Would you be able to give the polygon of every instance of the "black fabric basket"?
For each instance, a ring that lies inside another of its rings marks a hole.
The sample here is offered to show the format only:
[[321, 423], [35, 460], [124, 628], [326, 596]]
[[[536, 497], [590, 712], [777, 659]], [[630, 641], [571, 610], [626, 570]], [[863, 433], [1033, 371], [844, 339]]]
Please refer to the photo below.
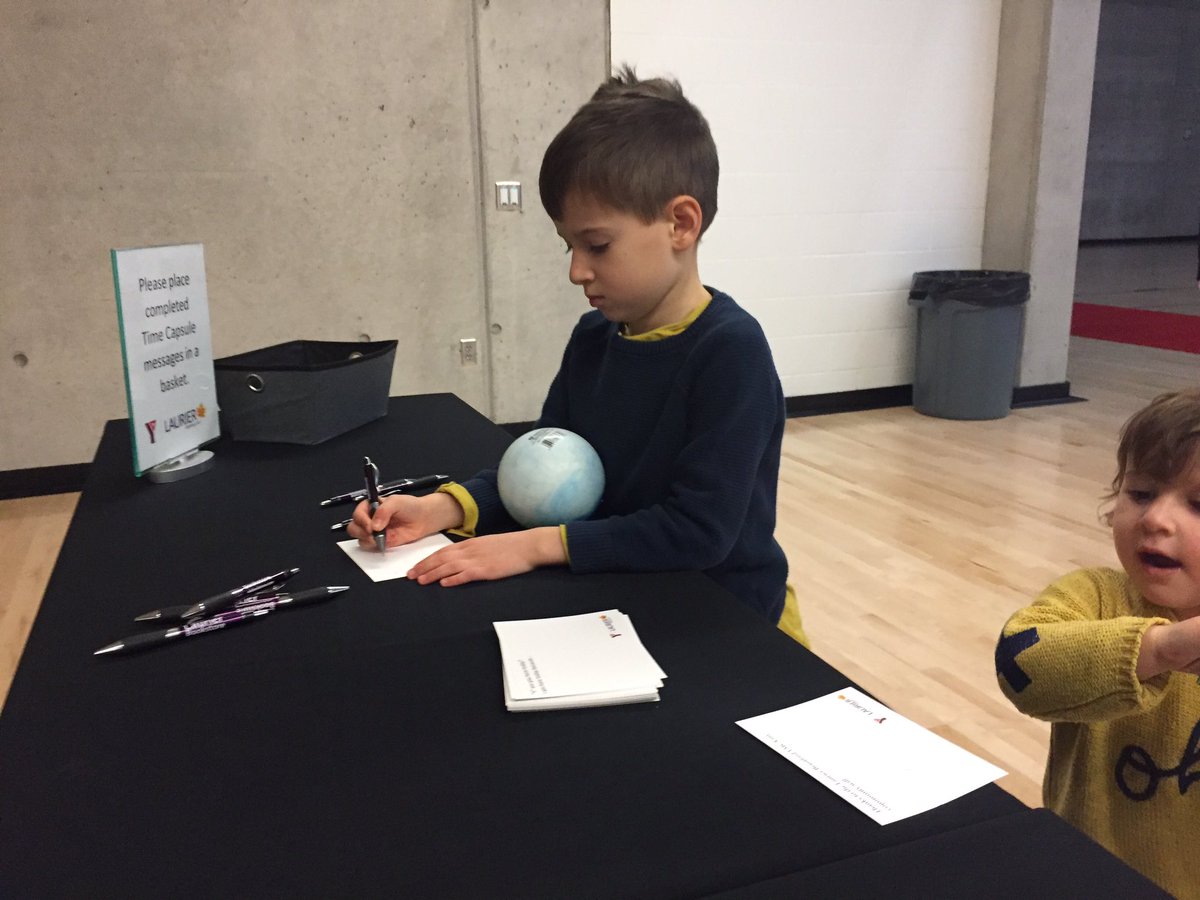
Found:
[[311, 445], [320, 443], [386, 415], [397, 340], [365, 343], [297, 340], [214, 360], [217, 399], [221, 416], [222, 432], [239, 441], [281, 442]]

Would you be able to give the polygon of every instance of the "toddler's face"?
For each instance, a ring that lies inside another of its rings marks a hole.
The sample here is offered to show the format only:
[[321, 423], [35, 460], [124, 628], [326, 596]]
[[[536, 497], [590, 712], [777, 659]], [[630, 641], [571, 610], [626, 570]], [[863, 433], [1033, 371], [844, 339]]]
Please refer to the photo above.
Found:
[[1180, 619], [1200, 615], [1200, 459], [1196, 459], [1180, 477], [1169, 483], [1163, 483], [1135, 471], [1126, 473], [1111, 518], [1115, 548], [1122, 565], [1137, 588], [1147, 600], [1157, 605], [1174, 610]]

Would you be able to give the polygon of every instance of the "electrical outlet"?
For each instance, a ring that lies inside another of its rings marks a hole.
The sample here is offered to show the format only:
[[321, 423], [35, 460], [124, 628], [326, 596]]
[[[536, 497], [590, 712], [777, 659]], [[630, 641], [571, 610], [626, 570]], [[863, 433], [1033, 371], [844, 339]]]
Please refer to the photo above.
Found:
[[477, 340], [473, 338], [460, 339], [460, 357], [461, 365], [474, 365], [478, 363], [477, 344]]

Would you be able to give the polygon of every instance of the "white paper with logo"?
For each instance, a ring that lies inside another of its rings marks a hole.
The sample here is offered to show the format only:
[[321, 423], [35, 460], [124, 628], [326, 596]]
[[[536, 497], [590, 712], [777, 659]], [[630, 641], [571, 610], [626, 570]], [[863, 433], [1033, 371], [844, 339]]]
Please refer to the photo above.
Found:
[[737, 722], [736, 723], [882, 825], [937, 807], [1007, 774], [1002, 770], [892, 711], [854, 688], [849, 687], [798, 705]]

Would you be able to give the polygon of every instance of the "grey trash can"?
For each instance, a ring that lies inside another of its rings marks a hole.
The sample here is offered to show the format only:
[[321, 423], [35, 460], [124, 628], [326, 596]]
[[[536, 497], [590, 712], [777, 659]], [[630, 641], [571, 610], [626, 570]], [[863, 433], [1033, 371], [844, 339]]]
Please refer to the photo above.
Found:
[[1010, 411], [1019, 360], [1024, 304], [1029, 299], [1029, 273], [988, 270], [951, 270], [914, 272], [908, 303], [918, 309], [917, 351], [912, 404], [919, 413], [950, 419], [996, 419], [1005, 417]]

